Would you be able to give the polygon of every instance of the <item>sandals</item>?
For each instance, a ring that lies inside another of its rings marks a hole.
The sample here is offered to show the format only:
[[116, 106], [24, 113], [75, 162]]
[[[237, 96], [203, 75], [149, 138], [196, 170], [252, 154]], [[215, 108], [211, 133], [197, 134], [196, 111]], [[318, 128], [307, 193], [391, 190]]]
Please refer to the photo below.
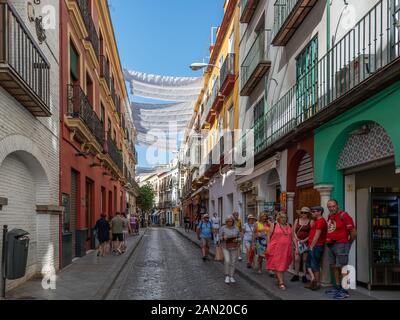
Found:
[[279, 283], [281, 284], [278, 284], [279, 289], [284, 290], [286, 290], [286, 288], [284, 284], [283, 283]]

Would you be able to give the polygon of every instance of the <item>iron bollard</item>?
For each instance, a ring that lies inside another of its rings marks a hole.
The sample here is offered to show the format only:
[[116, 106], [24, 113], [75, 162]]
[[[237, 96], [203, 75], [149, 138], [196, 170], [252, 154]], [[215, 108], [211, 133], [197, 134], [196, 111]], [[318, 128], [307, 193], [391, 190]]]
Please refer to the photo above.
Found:
[[1, 298], [5, 299], [6, 295], [6, 277], [7, 271], [6, 269], [7, 263], [6, 259], [7, 255], [7, 240], [8, 226], [4, 224], [3, 229], [3, 236], [2, 251], [1, 270], [2, 272], [1, 276], [2, 280], [1, 289]]

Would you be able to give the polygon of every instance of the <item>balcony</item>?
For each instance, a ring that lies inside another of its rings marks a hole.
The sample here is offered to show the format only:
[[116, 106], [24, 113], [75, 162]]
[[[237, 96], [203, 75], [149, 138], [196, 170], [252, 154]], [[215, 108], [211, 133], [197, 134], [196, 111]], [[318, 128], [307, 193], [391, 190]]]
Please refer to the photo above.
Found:
[[251, 93], [271, 67], [271, 62], [269, 59], [269, 46], [268, 43], [270, 42], [265, 40], [270, 38], [270, 31], [263, 31], [259, 33], [241, 66], [241, 96], [249, 96]]
[[[283, 148], [289, 143], [295, 142], [302, 136], [354, 107], [400, 79], [400, 31], [388, 17], [392, 16], [391, 0], [381, 0], [325, 55], [317, 62], [309, 67], [307, 71], [288, 92], [280, 98], [276, 104], [272, 106], [270, 110], [257, 121], [254, 127], [255, 143], [254, 150], [256, 162], [271, 153]], [[379, 19], [380, 23], [374, 23], [375, 19]]]
[[251, 20], [255, 12], [259, 2], [259, 0], [241, 0], [240, 3], [241, 11], [240, 22], [243, 23], [249, 23]]
[[12, 5], [7, 2], [0, 2], [0, 85], [32, 114], [37, 117], [47, 117], [51, 116], [50, 103], [50, 65], [46, 58], [42, 52], [22, 20]]
[[111, 99], [114, 105], [119, 118], [120, 118], [121, 114], [121, 110], [120, 99], [116, 92], [116, 89], [114, 81], [113, 80], [110, 82], [111, 88], [110, 87], [111, 95]]
[[236, 80], [235, 67], [235, 54], [233, 53], [229, 53], [225, 59], [225, 60], [221, 69], [221, 80], [220, 93], [224, 96], [228, 96], [231, 92], [234, 86]]
[[220, 94], [220, 83], [219, 78], [217, 78], [214, 84], [212, 91], [211, 99], [212, 103], [211, 111], [207, 118], [207, 122], [211, 124], [215, 117], [220, 111], [223, 105], [224, 100], [224, 96]]
[[95, 153], [101, 153], [104, 142], [104, 127], [89, 101], [88, 98], [79, 85], [68, 85], [68, 109], [67, 116], [65, 123], [72, 132], [73, 138], [89, 147], [91, 147]]
[[93, 19], [91, 15], [89, 6], [87, 0], [76, 0], [78, 7], [86, 29], [88, 35], [86, 39], [88, 41], [89, 41], [92, 46], [95, 56], [99, 61], [100, 54], [99, 37], [97, 33]]
[[213, 99], [212, 101], [211, 97], [208, 97], [206, 103], [204, 110], [202, 114], [200, 122], [201, 128], [205, 128], [208, 124], [206, 121], [211, 110], [212, 106]]
[[[119, 177], [123, 178], [123, 166], [124, 166], [121, 152], [112, 138], [110, 133], [108, 133], [107, 136], [106, 150], [108, 155], [114, 164], [111, 163], [111, 167], [114, 171], [114, 172], [118, 173]], [[118, 168], [119, 172], [116, 170]]]
[[285, 46], [317, 2], [317, 0], [277, 0], [274, 5], [274, 37], [271, 43], [275, 46]]
[[107, 86], [108, 90], [111, 90], [111, 86], [110, 81], [111, 78], [110, 73], [110, 69], [108, 61], [106, 57], [107, 56], [101, 55], [100, 58], [100, 74], [101, 78], [103, 78]]

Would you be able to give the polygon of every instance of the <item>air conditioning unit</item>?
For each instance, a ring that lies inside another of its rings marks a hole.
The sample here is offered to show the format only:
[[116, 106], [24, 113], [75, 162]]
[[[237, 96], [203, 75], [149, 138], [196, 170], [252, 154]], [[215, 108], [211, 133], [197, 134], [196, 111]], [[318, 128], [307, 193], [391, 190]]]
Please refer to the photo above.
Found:
[[362, 54], [356, 58], [336, 73], [335, 89], [334, 91], [335, 95], [340, 95], [347, 92], [352, 89], [367, 78], [372, 75], [375, 71], [375, 55], [368, 55]]

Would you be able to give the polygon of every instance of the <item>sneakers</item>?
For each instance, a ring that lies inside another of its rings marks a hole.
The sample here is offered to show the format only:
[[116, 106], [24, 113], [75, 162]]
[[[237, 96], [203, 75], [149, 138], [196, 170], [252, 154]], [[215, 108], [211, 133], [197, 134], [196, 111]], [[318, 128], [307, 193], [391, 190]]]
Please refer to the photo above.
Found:
[[300, 277], [298, 275], [294, 275], [290, 281], [292, 282], [296, 282], [300, 281]]
[[348, 297], [348, 295], [342, 291], [340, 290], [339, 289], [333, 297], [335, 299], [341, 300], [344, 299]]
[[338, 291], [338, 289], [336, 288], [331, 288], [327, 290], [326, 289], [325, 294], [332, 296], [334, 296]]
[[230, 277], [228, 276], [226, 276], [225, 281], [226, 284], [229, 284], [230, 282]]
[[230, 277], [230, 283], [236, 283], [236, 280], [232, 277]]
[[244, 259], [240, 256], [238, 258], [239, 263], [240, 262]]

